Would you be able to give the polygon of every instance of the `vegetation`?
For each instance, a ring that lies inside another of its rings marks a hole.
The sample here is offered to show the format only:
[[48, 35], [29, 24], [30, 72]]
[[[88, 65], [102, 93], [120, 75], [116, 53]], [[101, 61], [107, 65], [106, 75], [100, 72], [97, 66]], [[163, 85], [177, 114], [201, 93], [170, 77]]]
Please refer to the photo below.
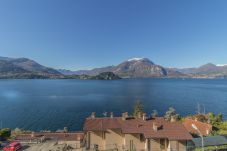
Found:
[[227, 134], [227, 121], [224, 121], [223, 123], [222, 121], [218, 127], [218, 134], [220, 135]]
[[176, 113], [176, 110], [172, 107], [171, 106], [168, 110], [168, 112], [167, 110], [164, 116], [165, 119], [169, 121], [172, 119], [170, 118], [173, 118], [177, 120], [180, 120], [180, 115]]
[[141, 101], [138, 100], [138, 102], [137, 100], [134, 106], [134, 109], [133, 116], [136, 117], [140, 116], [143, 112], [144, 114], [144, 107]]
[[11, 135], [11, 130], [8, 128], [2, 128], [4, 129], [0, 129], [0, 138], [4, 139], [8, 139]]
[[84, 75], [86, 74], [80, 75], [65, 75], [64, 78], [67, 79], [74, 79], [89, 80], [116, 80], [121, 79], [119, 76], [111, 72], [104, 72], [102, 73], [101, 73], [97, 75], [93, 76], [94, 75]]
[[223, 121], [223, 115], [221, 114], [215, 115], [215, 114], [211, 112], [212, 113], [207, 114], [209, 115], [209, 120], [211, 121], [209, 121], [213, 126], [218, 127]]
[[158, 115], [158, 114], [157, 110], [153, 110], [152, 117], [157, 117]]
[[209, 121], [207, 122], [210, 122], [214, 128], [213, 129], [212, 135], [218, 135], [227, 134], [227, 121], [223, 121], [223, 115], [221, 113], [216, 115], [215, 114], [211, 112], [212, 113], [207, 114], [209, 115]]

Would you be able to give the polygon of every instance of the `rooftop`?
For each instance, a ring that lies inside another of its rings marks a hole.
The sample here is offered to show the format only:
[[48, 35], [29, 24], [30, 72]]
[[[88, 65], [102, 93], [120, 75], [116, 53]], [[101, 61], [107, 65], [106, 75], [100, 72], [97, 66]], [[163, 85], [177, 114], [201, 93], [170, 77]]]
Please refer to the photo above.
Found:
[[186, 118], [183, 123], [183, 124], [188, 131], [193, 134], [198, 134], [197, 130], [196, 130], [192, 128], [192, 124], [194, 124], [202, 134], [204, 136], [208, 136], [212, 129], [212, 125], [210, 124], [205, 123], [198, 121], [188, 118]]
[[[105, 117], [99, 118], [95, 117], [95, 118], [90, 117], [86, 119], [84, 126], [84, 131], [105, 131], [109, 129], [121, 129], [122, 133], [131, 133], [129, 134], [136, 133], [143, 134], [145, 138], [167, 138], [171, 140], [190, 140], [193, 138], [192, 137], [188, 132], [181, 122], [170, 122], [161, 117], [151, 118], [145, 120], [142, 118], [126, 118], [125, 120], [120, 117]], [[156, 129], [153, 127], [156, 126]]]

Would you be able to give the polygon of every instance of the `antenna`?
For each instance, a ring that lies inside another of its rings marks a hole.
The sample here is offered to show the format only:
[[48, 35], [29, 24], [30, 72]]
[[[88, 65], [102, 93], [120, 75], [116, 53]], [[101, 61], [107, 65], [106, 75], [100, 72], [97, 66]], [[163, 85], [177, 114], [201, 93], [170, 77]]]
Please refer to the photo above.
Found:
[[197, 114], [200, 114], [200, 108], [201, 110], [200, 106], [200, 105], [201, 104], [197, 103]]
[[203, 105], [203, 111], [205, 115], [206, 113], [206, 109], [204, 103]]
[[3, 128], [2, 123], [2, 119], [1, 122], [1, 130]]

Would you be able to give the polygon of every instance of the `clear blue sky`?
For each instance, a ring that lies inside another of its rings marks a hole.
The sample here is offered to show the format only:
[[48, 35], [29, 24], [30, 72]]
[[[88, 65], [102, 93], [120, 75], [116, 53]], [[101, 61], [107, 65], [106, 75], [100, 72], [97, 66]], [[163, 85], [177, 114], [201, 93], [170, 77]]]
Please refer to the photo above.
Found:
[[25, 57], [33, 59], [42, 64], [56, 68], [77, 69], [85, 69], [116, 64], [124, 60], [135, 57], [145, 57], [149, 58], [156, 63], [165, 66], [184, 67], [197, 66], [208, 62], [212, 62], [216, 64], [227, 64], [227, 0], [13, 0], [0, 0], [0, 56], [15, 57]]

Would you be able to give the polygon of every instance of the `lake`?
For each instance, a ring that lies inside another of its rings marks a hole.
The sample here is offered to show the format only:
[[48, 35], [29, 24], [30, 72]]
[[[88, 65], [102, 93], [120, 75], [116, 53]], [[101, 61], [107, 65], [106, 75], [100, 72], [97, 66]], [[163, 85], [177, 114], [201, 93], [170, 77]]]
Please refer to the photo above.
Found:
[[152, 110], [156, 109], [161, 117], [169, 107], [174, 107], [180, 115], [194, 114], [197, 110], [197, 103], [205, 107], [205, 112], [213, 112], [217, 113], [221, 112], [227, 119], [227, 80], [223, 79], [139, 79], [124, 79], [122, 80], [110, 81], [88, 80], [0, 80], [0, 124], [4, 127], [15, 128], [17, 127], [32, 130], [57, 130], [67, 126], [71, 131], [82, 130], [84, 119], [89, 116], [91, 112], [96, 112], [97, 116], [103, 116], [103, 112], [113, 112], [115, 116], [120, 116], [122, 112], [129, 111], [127, 112], [132, 113], [135, 100], [140, 100], [143, 102], [145, 110], [148, 114], [152, 113]]

